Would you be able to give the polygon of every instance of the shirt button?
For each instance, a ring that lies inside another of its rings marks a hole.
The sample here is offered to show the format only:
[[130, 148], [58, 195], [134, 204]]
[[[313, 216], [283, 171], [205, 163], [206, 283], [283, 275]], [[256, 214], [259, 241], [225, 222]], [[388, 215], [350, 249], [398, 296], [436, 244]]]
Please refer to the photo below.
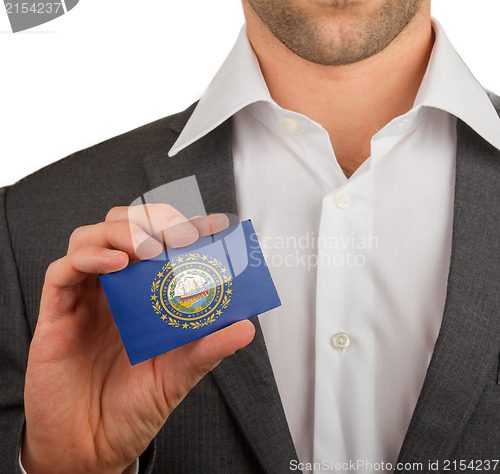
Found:
[[348, 208], [350, 200], [348, 195], [344, 192], [339, 192], [333, 196], [333, 201], [335, 205], [338, 209], [344, 210], [344, 209]]
[[282, 125], [282, 129], [287, 132], [291, 133], [295, 133], [297, 132], [299, 128], [299, 124], [294, 120], [290, 118], [287, 118], [283, 120]]
[[331, 343], [334, 348], [340, 350], [346, 349], [349, 345], [350, 344], [350, 340], [349, 336], [345, 333], [341, 332], [334, 335], [331, 340]]

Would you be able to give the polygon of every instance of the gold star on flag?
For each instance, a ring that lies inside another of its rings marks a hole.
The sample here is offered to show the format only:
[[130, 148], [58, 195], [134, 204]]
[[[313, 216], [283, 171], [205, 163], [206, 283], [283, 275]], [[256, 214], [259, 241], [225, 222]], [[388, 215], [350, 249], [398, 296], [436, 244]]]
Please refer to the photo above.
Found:
[[225, 273], [227, 270], [224, 268], [222, 268], [221, 271], [223, 273]]
[[216, 312], [217, 316], [219, 316], [223, 313], [221, 312], [223, 311], [219, 310]]
[[188, 327], [188, 324], [186, 323], [184, 323], [182, 327], [185, 329], [189, 328]]
[[163, 276], [163, 272], [159, 272], [157, 275], [159, 278]]
[[168, 319], [167, 318], [167, 316], [166, 315], [162, 315], [161, 319], [164, 320]]
[[158, 299], [157, 298], [157, 296], [155, 295], [151, 295], [151, 299], [154, 300]]
[[202, 258], [203, 261], [206, 261], [207, 260], [207, 256], [205, 255], [203, 255]]
[[182, 263], [183, 262], [183, 258], [181, 257], [178, 258], [178, 263]]
[[232, 289], [228, 289], [227, 292], [230, 296], [232, 293]]

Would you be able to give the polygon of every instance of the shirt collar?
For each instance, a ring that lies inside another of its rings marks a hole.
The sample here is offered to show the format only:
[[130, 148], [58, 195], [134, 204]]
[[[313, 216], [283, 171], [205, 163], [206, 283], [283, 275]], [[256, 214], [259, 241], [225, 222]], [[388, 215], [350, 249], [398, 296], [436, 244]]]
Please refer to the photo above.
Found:
[[199, 102], [174, 145], [169, 152], [169, 156], [173, 156], [186, 147], [193, 143], [213, 130], [240, 110], [251, 104], [262, 101], [273, 102], [262, 74], [257, 58], [254, 53], [246, 34], [246, 29], [244, 25], [237, 39], [236, 43]]
[[457, 117], [468, 125], [493, 146], [500, 150], [500, 119], [486, 92], [469, 70], [451, 44], [440, 24], [433, 18], [433, 26], [436, 38], [428, 66], [415, 101], [414, 107], [427, 106], [443, 110]]
[[[429, 107], [441, 109], [455, 116], [465, 122], [487, 141], [500, 150], [500, 119], [486, 93], [464, 63], [449, 41], [439, 23], [433, 19], [433, 26], [436, 36], [435, 42], [429, 63], [414, 104], [414, 108]], [[201, 99], [180, 135], [169, 152], [169, 156], [173, 156], [213, 130], [240, 110], [256, 102], [274, 103], [268, 90], [257, 59], [248, 40], [245, 25], [241, 31], [233, 48]]]

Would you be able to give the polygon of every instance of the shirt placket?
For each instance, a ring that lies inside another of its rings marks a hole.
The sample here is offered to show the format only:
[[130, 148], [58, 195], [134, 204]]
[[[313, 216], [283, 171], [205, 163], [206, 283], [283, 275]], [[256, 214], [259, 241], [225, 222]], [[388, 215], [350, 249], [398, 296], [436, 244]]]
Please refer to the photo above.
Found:
[[[370, 353], [374, 335], [370, 332], [370, 320], [372, 316], [373, 288], [370, 263], [370, 246], [373, 241], [373, 207], [371, 175], [368, 171], [325, 195], [323, 199], [318, 244], [318, 262], [316, 308], [316, 356], [314, 461], [321, 463], [325, 461], [347, 462], [356, 454], [349, 451], [351, 445], [364, 445], [369, 452], [374, 448], [368, 446], [371, 435], [366, 429], [359, 430], [358, 417], [369, 416], [371, 408], [361, 401], [369, 395], [366, 391], [371, 389], [370, 379], [374, 373], [370, 365]], [[365, 378], [364, 394], [359, 393], [359, 377]], [[348, 411], [349, 406], [356, 406], [355, 413]]]

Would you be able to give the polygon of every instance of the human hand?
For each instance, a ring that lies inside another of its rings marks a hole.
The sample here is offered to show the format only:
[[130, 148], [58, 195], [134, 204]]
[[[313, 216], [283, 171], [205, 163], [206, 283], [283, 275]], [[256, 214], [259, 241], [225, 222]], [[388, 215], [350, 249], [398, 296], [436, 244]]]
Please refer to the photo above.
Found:
[[245, 320], [191, 343], [134, 366], [130, 364], [98, 278], [102, 274], [121, 270], [131, 262], [153, 257], [164, 251], [163, 246], [176, 247], [188, 245], [201, 236], [224, 229], [229, 224], [226, 216], [218, 215], [186, 221], [179, 212], [167, 205], [149, 205], [130, 208], [120, 207], [112, 209], [103, 223], [78, 228], [71, 237], [67, 255], [49, 266], [43, 288], [38, 322], [30, 349], [25, 388], [26, 427], [22, 451], [22, 463], [29, 474], [44, 473], [120, 473], [143, 452], [165, 422], [168, 416], [197, 382], [223, 359], [249, 343], [255, 333], [251, 322]]

